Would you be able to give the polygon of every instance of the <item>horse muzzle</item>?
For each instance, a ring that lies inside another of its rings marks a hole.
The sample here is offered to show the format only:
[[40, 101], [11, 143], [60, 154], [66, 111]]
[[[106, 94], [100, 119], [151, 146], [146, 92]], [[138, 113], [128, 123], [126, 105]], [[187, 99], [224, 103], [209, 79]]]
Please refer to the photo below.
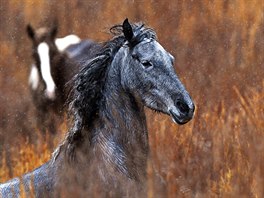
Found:
[[171, 116], [173, 121], [178, 124], [182, 125], [188, 122], [192, 119], [194, 114], [195, 106], [193, 103], [189, 103], [189, 104], [183, 102], [179, 100], [176, 103], [175, 107], [170, 109], [169, 112], [170, 116]]

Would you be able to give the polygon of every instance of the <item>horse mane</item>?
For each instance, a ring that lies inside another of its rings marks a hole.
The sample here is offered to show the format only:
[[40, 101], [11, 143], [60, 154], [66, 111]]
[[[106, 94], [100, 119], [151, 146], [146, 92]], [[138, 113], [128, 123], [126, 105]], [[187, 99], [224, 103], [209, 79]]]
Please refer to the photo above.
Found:
[[[92, 125], [93, 121], [98, 117], [97, 113], [100, 107], [102, 95], [104, 89], [106, 76], [113, 59], [118, 51], [127, 41], [123, 33], [122, 25], [116, 25], [110, 28], [110, 33], [115, 37], [111, 40], [104, 43], [103, 46], [94, 58], [84, 61], [83, 66], [79, 73], [75, 75], [71, 81], [73, 85], [71, 88], [67, 103], [69, 106], [69, 110], [70, 114], [73, 118], [73, 125], [67, 134], [65, 140], [53, 154], [54, 158], [58, 155], [62, 146], [66, 146], [65, 151], [70, 160], [74, 160], [75, 154], [75, 150], [87, 137], [91, 143], [91, 133], [89, 133], [89, 129]], [[126, 44], [131, 48], [142, 41], [146, 38], [152, 39], [156, 39], [156, 33], [150, 28], [144, 27], [144, 24], [140, 23], [132, 24], [134, 36], [133, 40]]]

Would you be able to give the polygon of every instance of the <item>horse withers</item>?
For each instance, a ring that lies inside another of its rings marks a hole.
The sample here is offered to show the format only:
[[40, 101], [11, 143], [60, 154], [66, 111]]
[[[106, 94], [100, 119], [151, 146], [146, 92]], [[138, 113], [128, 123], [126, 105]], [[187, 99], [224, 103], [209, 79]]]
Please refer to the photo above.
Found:
[[105, 43], [98, 54], [84, 62], [83, 68], [74, 78], [69, 103], [73, 118], [73, 123], [63, 143], [56, 149], [51, 160], [36, 170], [23, 176], [21, 180], [15, 179], [0, 186], [3, 196], [7, 195], [13, 191], [16, 196], [20, 193], [18, 186], [23, 184], [27, 190], [31, 184], [34, 188], [34, 192], [37, 196], [56, 197], [60, 195], [67, 197], [78, 196], [83, 197], [87, 196], [108, 197], [145, 197], [147, 172], [146, 173], [149, 148], [147, 127], [144, 107], [163, 113], [171, 117], [177, 124], [184, 124], [192, 119], [194, 112], [194, 104], [188, 93], [174, 71], [173, 65], [174, 57], [162, 47], [156, 38], [156, 33], [152, 29], [145, 27], [141, 24], [130, 24], [127, 19], [122, 24], [112, 27], [111, 32], [115, 35], [113, 39]]

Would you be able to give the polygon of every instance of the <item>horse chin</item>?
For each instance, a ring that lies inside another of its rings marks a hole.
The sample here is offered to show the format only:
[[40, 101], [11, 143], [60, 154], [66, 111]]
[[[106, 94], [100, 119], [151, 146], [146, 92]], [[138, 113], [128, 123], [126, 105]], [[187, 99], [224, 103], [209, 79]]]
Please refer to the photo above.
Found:
[[146, 107], [147, 107], [153, 111], [153, 112], [157, 113], [161, 113], [169, 115], [167, 112], [161, 109], [159, 109], [149, 105], [146, 105]]
[[171, 110], [170, 109], [168, 113], [167, 111], [157, 108], [156, 108], [152, 106], [146, 105], [146, 106], [156, 113], [162, 113], [170, 116], [173, 122], [180, 125], [183, 125], [190, 121], [192, 119], [184, 119], [180, 117], [179, 113]]
[[172, 111], [172, 110], [168, 111], [170, 112], [170, 116], [171, 116], [173, 122], [180, 125], [186, 124], [189, 120], [190, 119], [185, 120], [187, 119], [183, 119], [179, 118], [178, 114]]
[[181, 121], [178, 119], [173, 118], [175, 117], [171, 117], [172, 121], [176, 124], [183, 125], [187, 123], [189, 121]]

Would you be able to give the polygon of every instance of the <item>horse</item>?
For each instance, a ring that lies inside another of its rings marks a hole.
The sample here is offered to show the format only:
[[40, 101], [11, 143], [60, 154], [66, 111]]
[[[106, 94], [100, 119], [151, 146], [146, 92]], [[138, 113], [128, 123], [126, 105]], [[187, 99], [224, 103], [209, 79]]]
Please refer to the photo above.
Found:
[[63, 38], [56, 38], [57, 32], [57, 25], [54, 25], [50, 28], [44, 27], [34, 30], [32, 26], [29, 23], [26, 28], [28, 36], [32, 42], [32, 55], [34, 62], [31, 67], [29, 79], [29, 85], [31, 93], [36, 109], [37, 126], [44, 132], [48, 129], [48, 132], [55, 133], [56, 129], [54, 121], [56, 117], [63, 117], [63, 113], [65, 112], [64, 104], [67, 97], [67, 90], [65, 87], [66, 83], [80, 70], [81, 62], [85, 57], [90, 55], [96, 50], [95, 48], [100, 45], [91, 40], [81, 40], [77, 35], [69, 35]]
[[32, 172], [25, 175], [20, 179], [14, 179], [0, 186], [3, 198], [11, 193], [16, 196], [20, 193], [19, 186], [23, 184], [26, 192], [33, 188], [36, 197], [79, 196], [125, 197], [138, 197], [145, 193], [147, 172], [146, 172], [149, 149], [147, 123], [144, 108], [149, 108], [156, 112], [160, 112], [171, 117], [175, 123], [184, 124], [192, 119], [195, 108], [193, 101], [176, 74], [173, 66], [174, 62], [173, 56], [162, 47], [158, 41], [154, 30], [139, 23], [131, 24], [126, 18], [121, 25], [115, 25], [110, 30], [114, 35], [112, 39], [106, 42], [95, 56], [85, 61], [82, 69], [72, 80], [72, 85], [68, 101], [69, 107], [72, 117], [72, 124], [64, 140], [57, 148], [48, 162]]

